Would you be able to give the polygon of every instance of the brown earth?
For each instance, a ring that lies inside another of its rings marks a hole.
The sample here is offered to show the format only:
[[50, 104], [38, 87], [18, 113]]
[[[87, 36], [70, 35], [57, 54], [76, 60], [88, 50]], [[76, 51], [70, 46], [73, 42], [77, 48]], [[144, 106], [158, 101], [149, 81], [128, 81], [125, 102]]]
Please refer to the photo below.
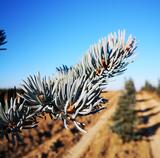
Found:
[[83, 136], [81, 140], [71, 149], [68, 152], [68, 154], [63, 156], [65, 158], [151, 158], [150, 143], [145, 140], [137, 141], [133, 141], [129, 143], [124, 144], [120, 138], [115, 134], [113, 134], [109, 127], [112, 124], [111, 117], [115, 111], [117, 106], [118, 96], [118, 92], [115, 96], [111, 98], [110, 103], [113, 106], [110, 110], [105, 112], [99, 119], [96, 124], [96, 125], [89, 129], [87, 134]]
[[111, 131], [109, 127], [112, 123], [111, 117], [112, 117], [116, 109], [118, 99], [121, 93], [119, 92], [110, 92], [101, 94], [105, 97], [109, 99], [109, 103], [105, 104], [108, 108], [97, 114], [80, 118], [81, 121], [85, 122], [86, 126], [84, 127], [88, 134], [83, 134], [78, 131], [75, 127], [71, 127], [71, 129], [67, 130], [63, 127], [63, 123], [59, 121], [52, 120], [47, 116], [46, 120], [42, 119], [38, 128], [34, 129], [27, 130], [23, 132], [24, 143], [18, 143], [13, 148], [13, 144], [9, 144], [5, 141], [1, 142], [0, 149], [0, 157], [7, 158], [19, 158], [23, 157], [28, 158], [89, 158], [159, 158], [160, 144], [160, 99], [156, 95], [149, 93], [145, 92], [141, 92], [137, 94], [137, 102], [136, 106], [137, 114], [143, 121], [137, 128], [143, 132], [143, 139], [138, 141], [132, 141], [128, 143], [124, 143], [118, 136]]
[[142, 127], [146, 132], [144, 134], [148, 139], [150, 143], [151, 154], [153, 158], [160, 158], [160, 153], [159, 155], [160, 149], [160, 101], [158, 97], [157, 99], [157, 96], [153, 94], [144, 92], [142, 92], [138, 94], [137, 99], [141, 100], [139, 101], [141, 102], [137, 103], [137, 107], [143, 111], [143, 112], [139, 113], [145, 118], [147, 118], [146, 119], [145, 123], [141, 125], [141, 129]]
[[[39, 157], [44, 153], [48, 153], [46, 154], [50, 157], [59, 157], [57, 158], [65, 157], [68, 153], [68, 152], [73, 146], [79, 142], [79, 140], [83, 139], [83, 136], [88, 137], [88, 135], [87, 134], [83, 134], [78, 131], [73, 127], [74, 130], [67, 130], [65, 129], [58, 134], [57, 137], [53, 137], [49, 140], [41, 145], [37, 148], [25, 156], [25, 158]], [[101, 112], [94, 115], [81, 118], [81, 121], [86, 123], [86, 129], [90, 134], [89, 130], [93, 128], [91, 127], [95, 128], [93, 130], [97, 128], [98, 130], [99, 126], [99, 124], [97, 127], [97, 123], [101, 117], [102, 116], [107, 116], [106, 115], [106, 111], [108, 115], [113, 108], [111, 105], [112, 105], [112, 102], [114, 102], [118, 100], [119, 94], [118, 92], [112, 92], [103, 94], [106, 98], [110, 99], [111, 97], [110, 103], [108, 103], [107, 110], [105, 110]], [[56, 153], [50, 149], [51, 145], [57, 142], [59, 139], [63, 144], [63, 146], [56, 150]], [[103, 120], [105, 119], [102, 117], [102, 121]], [[75, 129], [75, 133], [74, 131]], [[104, 114], [105, 112], [105, 115]]]

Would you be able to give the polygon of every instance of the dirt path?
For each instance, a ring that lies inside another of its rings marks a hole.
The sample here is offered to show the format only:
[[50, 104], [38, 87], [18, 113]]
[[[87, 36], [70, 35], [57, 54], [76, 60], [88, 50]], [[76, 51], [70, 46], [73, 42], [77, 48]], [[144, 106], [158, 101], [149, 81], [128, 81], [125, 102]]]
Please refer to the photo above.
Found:
[[[24, 158], [30, 158], [37, 157], [37, 158], [41, 157], [42, 153], [46, 153], [50, 150], [50, 146], [57, 140], [61, 139], [64, 135], [62, 137], [62, 133], [58, 133], [55, 135], [50, 139], [46, 141], [42, 144], [40, 145], [36, 148], [24, 156]], [[98, 118], [95, 120], [97, 125], [97, 119], [99, 120], [100, 117], [100, 120], [103, 120], [107, 118], [103, 117], [101, 117], [101, 115], [103, 116], [104, 112], [107, 116], [108, 114], [108, 113], [112, 107], [113, 102], [115, 102], [117, 100], [118, 96], [120, 93], [121, 92], [108, 92], [110, 93], [106, 93], [102, 94], [102, 95], [110, 100], [110, 102], [108, 106], [107, 105], [106, 113], [105, 111], [102, 113], [96, 114], [99, 115]], [[72, 135], [70, 131], [68, 130], [64, 130], [63, 133], [65, 134], [65, 138], [68, 132], [68, 137]], [[68, 145], [66, 152], [69, 150], [69, 152], [71, 147], [72, 149], [72, 144], [70, 148]], [[87, 126], [87, 132], [91, 127], [92, 129], [92, 125], [89, 129]], [[99, 129], [97, 128], [99, 128], [96, 124], [95, 128]], [[83, 135], [88, 137], [88, 134]], [[110, 114], [109, 115], [110, 117]], [[83, 139], [83, 136], [82, 137]], [[63, 153], [62, 154], [63, 156]]]
[[[118, 138], [116, 138], [108, 128], [108, 123], [110, 123], [110, 119], [116, 109], [117, 102], [120, 94], [120, 92], [112, 92], [105, 98], [109, 98], [109, 102], [108, 109], [102, 113], [100, 113], [97, 120], [90, 120], [95, 123], [87, 129], [88, 133], [83, 135], [80, 139], [76, 144], [69, 145], [70, 141], [69, 140], [67, 148], [65, 148], [63, 153], [58, 157], [69, 158], [91, 158], [89, 157], [96, 158], [116, 158], [114, 157], [122, 158], [126, 157], [135, 158], [135, 156], [141, 158], [159, 158], [160, 146], [160, 101], [153, 95], [145, 92], [137, 94], [137, 98], [138, 102], [137, 101], [136, 109], [139, 111], [138, 114], [140, 117], [144, 117], [144, 123], [139, 126], [138, 128], [144, 129], [147, 138], [149, 138], [150, 142], [144, 141], [133, 142], [126, 144], [121, 143]], [[30, 152], [27, 158], [35, 157], [34, 156], [36, 152], [40, 158], [41, 156], [40, 152], [45, 151], [47, 152], [52, 143], [63, 136], [59, 133], [53, 137], [47, 141], [46, 141], [36, 149]], [[69, 132], [68, 137], [71, 136], [70, 132], [66, 131]], [[94, 117], [91, 118], [94, 119]]]
[[[105, 152], [109, 152], [106, 150], [112, 150], [105, 146], [107, 141], [110, 141], [106, 135], [107, 125], [108, 121], [111, 117], [115, 111], [118, 98], [118, 94], [112, 98], [110, 103], [112, 106], [109, 111], [107, 111], [104, 113], [93, 127], [89, 129], [88, 133], [82, 137], [82, 139], [72, 148], [65, 154], [64, 158], [81, 158], [83, 157], [88, 158], [91, 154], [93, 158], [100, 157], [115, 157], [115, 155], [110, 153], [110, 155], [106, 154], [102, 155], [104, 151]], [[139, 127], [145, 129], [146, 135], [146, 137], [150, 139], [150, 144], [151, 154], [148, 147], [145, 148], [146, 143], [143, 141], [139, 143], [139, 148], [141, 151], [138, 157], [146, 157], [144, 156], [155, 158], [159, 158], [160, 144], [160, 104], [158, 100], [152, 95], [147, 93], [142, 93], [137, 95], [137, 100], [139, 100], [136, 106], [138, 111], [139, 110], [140, 110], [139, 115], [140, 116], [147, 118], [147, 121]], [[135, 146], [132, 144], [128, 145], [128, 149], [131, 148], [131, 152]], [[113, 151], [118, 149], [114, 148], [113, 146]], [[143, 147], [141, 148], [141, 143]], [[117, 153], [121, 151], [116, 151]], [[132, 155], [133, 157], [136, 155]]]
[[65, 158], [78, 158], [83, 157], [84, 154], [88, 148], [90, 144], [100, 130], [102, 130], [102, 128], [107, 128], [106, 124], [111, 117], [115, 111], [117, 103], [120, 93], [117, 93], [117, 94], [113, 96], [110, 100], [110, 105], [112, 105], [109, 110], [106, 110], [95, 125], [91, 128], [89, 129], [88, 133], [84, 135], [80, 141], [71, 149], [70, 150], [64, 157]]
[[[137, 108], [141, 109], [143, 112], [140, 113], [141, 116], [147, 116], [146, 118], [148, 119], [147, 123], [146, 123], [140, 127], [142, 128], [146, 128], [148, 136], [148, 137], [150, 140], [150, 145], [153, 158], [159, 158], [160, 156], [159, 154], [160, 150], [160, 103], [154, 96], [149, 94], [145, 92], [141, 93], [142, 94], [137, 95], [137, 99], [141, 100], [142, 101], [137, 104]], [[150, 110], [147, 110], [148, 109]]]

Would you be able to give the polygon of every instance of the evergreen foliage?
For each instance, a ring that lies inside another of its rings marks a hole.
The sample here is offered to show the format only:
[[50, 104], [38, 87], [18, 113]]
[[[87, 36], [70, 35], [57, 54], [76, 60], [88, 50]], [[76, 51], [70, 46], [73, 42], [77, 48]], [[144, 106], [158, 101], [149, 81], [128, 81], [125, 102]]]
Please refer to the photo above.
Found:
[[[50, 115], [52, 119], [59, 119], [63, 121], [65, 127], [68, 128], [69, 124], [73, 123], [78, 130], [82, 132], [86, 132], [83, 128], [84, 124], [78, 121], [79, 116], [84, 116], [98, 112], [106, 108], [102, 105], [108, 101], [99, 94], [106, 90], [108, 79], [121, 74], [126, 70], [127, 65], [133, 61], [130, 57], [134, 54], [137, 47], [135, 38], [130, 35], [127, 41], [125, 41], [125, 31], [119, 31], [118, 34], [114, 33], [114, 34], [111, 33], [108, 37], [103, 39], [96, 44], [90, 47], [88, 51], [81, 61], [75, 65], [71, 67], [64, 66], [56, 69], [58, 71], [55, 76], [49, 77], [41, 77], [40, 73], [37, 75], [31, 75], [22, 83], [23, 94], [19, 94], [15, 96], [5, 99], [5, 101], [0, 103], [0, 134], [2, 138], [5, 137], [10, 140], [10, 135], [13, 142], [15, 138], [19, 138], [19, 133], [24, 129], [36, 127], [38, 123], [37, 121], [37, 117], [43, 117], [46, 113]], [[128, 92], [132, 93], [132, 89], [128, 87]], [[5, 43], [3, 39], [2, 44]], [[5, 38], [4, 32], [2, 33]], [[128, 100], [129, 103], [132, 100]], [[133, 86], [128, 85], [129, 87]], [[131, 96], [134, 98], [134, 95]]]
[[143, 87], [140, 89], [142, 90], [150, 92], [152, 92], [156, 91], [156, 87], [153, 86], [149, 81], [145, 81], [145, 83]]
[[156, 90], [158, 96], [160, 96], [160, 80], [158, 80], [158, 84]]
[[1, 46], [7, 43], [6, 38], [5, 31], [4, 30], [0, 30], [0, 50], [6, 50], [6, 48], [1, 48]]
[[137, 122], [138, 124], [138, 119], [135, 112], [136, 96], [136, 92], [133, 80], [131, 79], [130, 79], [125, 82], [125, 89], [122, 95], [123, 96], [120, 96], [118, 104], [118, 107], [112, 119], [113, 119], [113, 124], [111, 127], [112, 131], [120, 136], [124, 142], [127, 142], [133, 140], [139, 139], [139, 135], [137, 135], [136, 128]]

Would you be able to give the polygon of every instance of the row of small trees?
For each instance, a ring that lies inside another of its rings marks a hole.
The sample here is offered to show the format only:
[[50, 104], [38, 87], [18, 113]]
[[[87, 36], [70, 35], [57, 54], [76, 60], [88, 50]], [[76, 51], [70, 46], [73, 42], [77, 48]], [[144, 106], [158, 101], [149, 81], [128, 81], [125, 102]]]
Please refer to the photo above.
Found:
[[160, 96], [160, 80], [158, 80], [158, 82], [157, 86], [152, 85], [149, 81], [146, 81], [144, 85], [141, 89], [142, 90], [150, 92], [153, 92], [157, 93], [158, 96]]
[[116, 111], [112, 119], [113, 119], [113, 124], [111, 127], [112, 131], [120, 136], [124, 142], [127, 142], [132, 140], [136, 140], [140, 138], [140, 137], [137, 133], [136, 128], [137, 124], [138, 126], [139, 120], [137, 116], [135, 111], [136, 99], [136, 91], [134, 83], [132, 79], [130, 79], [125, 82], [125, 89], [119, 99], [118, 106]]
[[[125, 82], [125, 85], [124, 90], [121, 95], [118, 102], [118, 106], [116, 111], [112, 118], [113, 122], [113, 124], [111, 127], [112, 131], [120, 136], [124, 142], [127, 142], [133, 140], [138, 140], [142, 138], [143, 134], [141, 130], [138, 131], [137, 129], [137, 125], [143, 122], [141, 118], [137, 116], [137, 113], [135, 109], [136, 103], [136, 91], [134, 83], [132, 79], [130, 79]], [[157, 86], [157, 87], [152, 85], [149, 81], [146, 81], [144, 85], [141, 89], [141, 91], [145, 91], [157, 93], [160, 97], [160, 79]]]

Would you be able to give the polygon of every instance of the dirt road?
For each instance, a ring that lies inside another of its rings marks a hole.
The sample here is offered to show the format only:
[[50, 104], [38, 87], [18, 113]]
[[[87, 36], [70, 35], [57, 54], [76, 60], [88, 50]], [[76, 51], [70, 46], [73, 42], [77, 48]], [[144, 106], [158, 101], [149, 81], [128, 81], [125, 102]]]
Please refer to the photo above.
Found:
[[117, 157], [120, 158], [129, 157], [131, 158], [136, 156], [138, 158], [158, 158], [160, 157], [159, 153], [160, 149], [160, 128], [159, 130], [160, 124], [160, 104], [158, 100], [152, 95], [145, 92], [137, 95], [137, 103], [136, 108], [140, 111], [138, 115], [145, 118], [145, 123], [141, 124], [138, 128], [143, 128], [145, 131], [146, 138], [150, 139], [150, 144], [145, 141], [132, 142], [127, 144], [123, 144], [123, 143], [116, 141], [119, 139], [117, 138], [113, 138], [112, 134], [108, 133], [110, 129], [107, 129], [107, 124], [109, 120], [115, 111], [117, 103], [118, 98], [118, 94], [113, 97], [112, 98], [110, 103], [112, 106], [109, 110], [104, 113], [93, 127], [89, 129], [88, 133], [82, 137], [82, 139], [70, 150], [64, 156], [64, 158], [90, 158], [88, 157], [97, 158], [102, 158], [100, 157], [107, 158], [113, 158]]
[[150, 140], [150, 144], [152, 155], [153, 158], [160, 158], [160, 103], [156, 98], [154, 95], [149, 94], [146, 92], [142, 92], [141, 94], [137, 95], [137, 100], [138, 98], [139, 102], [137, 105], [137, 109], [139, 109], [142, 111], [138, 114], [145, 117], [143, 118], [147, 118], [146, 119], [145, 123], [141, 125], [141, 128], [144, 128], [146, 131], [146, 135], [149, 139]]
[[[83, 157], [84, 153], [85, 153], [89, 146], [90, 145], [97, 134], [98, 133], [99, 133], [101, 129], [102, 131], [102, 129], [106, 131], [107, 127], [107, 125], [106, 124], [111, 117], [115, 111], [117, 103], [120, 93], [116, 93], [110, 100], [110, 103], [108, 104], [112, 105], [112, 107], [104, 113], [103, 114], [95, 125], [96, 126], [94, 126], [90, 129], [89, 129], [88, 133], [84, 135], [80, 141], [79, 141], [77, 145], [76, 145], [69, 151], [67, 155], [64, 156], [64, 158], [78, 158]], [[98, 147], [97, 145], [96, 149]], [[100, 144], [99, 145], [100, 147]]]
[[[107, 105], [107, 109], [93, 116], [89, 116], [83, 119], [89, 119], [90, 117], [90, 121], [91, 123], [86, 128], [86, 130], [89, 132], [86, 134], [82, 135], [82, 138], [80, 140], [77, 145], [74, 145], [72, 141], [73, 141], [74, 138], [77, 138], [77, 133], [74, 134], [76, 134], [75, 136], [68, 130], [59, 131], [59, 133], [55, 135], [50, 139], [46, 141], [42, 144], [37, 147], [24, 156], [24, 158], [41, 157], [42, 153], [46, 153], [51, 152], [50, 146], [55, 142], [58, 140], [62, 140], [65, 146], [62, 147], [61, 153], [57, 154], [59, 153], [49, 156], [50, 157], [59, 157], [57, 156], [63, 157], [62, 155], [64, 155], [64, 157], [74, 157], [75, 158], [75, 153], [77, 156], [83, 154], [83, 152], [87, 146], [94, 137], [94, 136], [99, 130], [107, 121], [111, 116], [115, 109], [115, 106], [117, 101], [120, 94], [120, 92], [110, 92], [108, 93], [101, 94], [105, 96], [104, 97], [109, 99], [109, 103]], [[67, 139], [67, 143], [64, 143], [64, 138], [65, 139]], [[83, 146], [83, 142], [85, 142], [85, 146]], [[79, 148], [80, 145], [81, 150], [77, 149]], [[72, 147], [73, 145], [73, 149]]]
[[48, 153], [49, 151], [52, 153], [49, 148], [56, 140], [62, 140], [64, 143], [64, 139], [67, 139], [67, 142], [65, 146], [57, 150], [61, 151], [57, 156], [57, 153], [48, 157], [78, 158], [126, 158], [159, 158], [160, 144], [160, 101], [153, 95], [146, 92], [138, 93], [137, 98], [136, 110], [138, 111], [138, 116], [142, 118], [144, 122], [137, 127], [144, 130], [144, 134], [149, 140], [149, 142], [145, 140], [139, 141], [134, 141], [124, 144], [121, 140], [117, 135], [112, 133], [108, 125], [112, 123], [111, 118], [116, 110], [118, 99], [121, 93], [119, 92], [109, 92], [109, 95], [104, 94], [109, 100], [108, 109], [101, 113], [97, 114], [99, 117], [92, 116], [94, 117], [89, 117], [91, 124], [87, 128], [87, 134], [82, 135], [75, 141], [73, 141], [78, 133], [72, 133], [69, 131], [64, 130], [63, 132], [59, 132], [59, 134], [55, 135], [50, 139], [46, 141], [41, 145], [37, 148], [30, 152], [25, 158], [31, 158], [36, 156], [41, 157], [41, 153]]

